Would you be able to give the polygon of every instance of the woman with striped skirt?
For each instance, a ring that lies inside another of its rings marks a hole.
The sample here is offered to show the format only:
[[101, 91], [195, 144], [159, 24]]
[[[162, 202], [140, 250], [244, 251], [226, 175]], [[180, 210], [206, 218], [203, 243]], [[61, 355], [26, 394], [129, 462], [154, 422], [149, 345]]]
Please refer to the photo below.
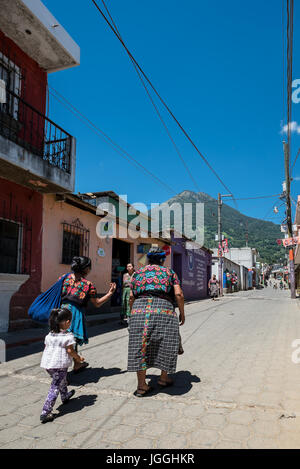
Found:
[[[138, 397], [143, 397], [153, 390], [146, 382], [146, 370], [152, 367], [160, 369], [161, 373], [158, 383], [161, 387], [167, 387], [174, 383], [167, 374], [176, 372], [177, 358], [180, 344], [179, 325], [183, 325], [185, 321], [184, 306], [184, 298], [177, 275], [173, 270], [163, 266], [166, 256], [165, 252], [155, 247], [150, 249], [148, 255], [149, 265], [140, 269], [133, 274], [131, 282], [131, 291], [130, 302], [131, 312], [129, 325], [128, 371], [137, 372], [138, 385], [134, 394]], [[175, 298], [176, 298], [180, 313], [179, 320], [175, 311]]]

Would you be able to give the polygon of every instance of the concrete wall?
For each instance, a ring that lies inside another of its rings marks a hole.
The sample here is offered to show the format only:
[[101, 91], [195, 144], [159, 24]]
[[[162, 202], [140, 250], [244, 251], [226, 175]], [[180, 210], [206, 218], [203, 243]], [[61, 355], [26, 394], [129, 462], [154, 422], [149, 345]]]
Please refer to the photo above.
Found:
[[36, 188], [44, 192], [56, 193], [59, 192], [71, 192], [74, 190], [75, 180], [76, 149], [76, 141], [72, 138], [71, 173], [68, 173], [50, 164], [39, 156], [34, 154], [13, 142], [5, 138], [0, 135], [0, 177], [8, 179], [19, 184], [25, 185], [29, 187]]
[[0, 0], [0, 28], [23, 49], [31, 57], [45, 70], [49, 72], [61, 70], [79, 65], [80, 59], [80, 48], [73, 40], [57, 20], [40, 0]]
[[[20, 217], [21, 212], [23, 217], [28, 217], [32, 223], [32, 236], [31, 257], [29, 260], [27, 252], [26, 265], [24, 266], [29, 272], [29, 278], [24, 278], [26, 283], [23, 283], [21, 278], [17, 280], [23, 284], [13, 295], [10, 301], [9, 313], [10, 321], [10, 327], [14, 329], [16, 328], [23, 327], [28, 320], [27, 310], [34, 299], [41, 291], [41, 268], [42, 246], [42, 208], [43, 200], [42, 195], [37, 192], [0, 178], [0, 194], [1, 208], [0, 217], [6, 218], [10, 218], [7, 214], [10, 210], [5, 210], [5, 216], [3, 216], [2, 207], [6, 206], [8, 208], [11, 203], [11, 220], [14, 220], [16, 210]], [[25, 246], [21, 247], [24, 251]], [[9, 197], [12, 193], [12, 199]], [[1, 264], [0, 266], [0, 274], [1, 272]], [[22, 254], [23, 260], [24, 264], [24, 258]]]
[[248, 247], [243, 247], [245, 248], [230, 248], [228, 254], [227, 252], [226, 257], [230, 259], [234, 262], [238, 264], [243, 265], [249, 269], [255, 267], [256, 259], [256, 255], [252, 248]]

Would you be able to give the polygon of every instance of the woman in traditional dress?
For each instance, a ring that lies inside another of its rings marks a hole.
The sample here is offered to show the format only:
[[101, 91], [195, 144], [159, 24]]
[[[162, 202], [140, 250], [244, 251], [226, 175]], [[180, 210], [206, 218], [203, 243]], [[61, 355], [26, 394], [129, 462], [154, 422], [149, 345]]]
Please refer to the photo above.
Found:
[[123, 276], [123, 282], [122, 303], [121, 324], [127, 326], [127, 324], [126, 320], [128, 320], [130, 315], [130, 303], [129, 305], [130, 297], [130, 291], [131, 279], [134, 272], [134, 266], [132, 263], [128, 263], [126, 267], [127, 271]]
[[[61, 307], [69, 309], [72, 313], [72, 321], [69, 331], [72, 332], [76, 340], [76, 352], [79, 345], [87, 344], [88, 340], [85, 316], [85, 309], [89, 300], [91, 300], [92, 304], [98, 308], [108, 301], [113, 294], [116, 288], [115, 284], [111, 283], [107, 294], [100, 298], [97, 297], [97, 291], [95, 285], [86, 278], [92, 267], [90, 258], [84, 256], [82, 257], [73, 257], [71, 268], [72, 272], [64, 279], [62, 290], [62, 302]], [[74, 372], [77, 373], [88, 366], [87, 362], [80, 363], [74, 362]]]
[[210, 297], [213, 299], [211, 300], [215, 300], [216, 296], [217, 298], [219, 294], [219, 283], [217, 279], [215, 273], [212, 278], [209, 280], [208, 287], [210, 291]]
[[161, 374], [157, 383], [162, 387], [172, 386], [173, 382], [168, 375], [175, 372], [180, 341], [179, 330], [179, 323], [172, 297], [174, 293], [180, 312], [179, 320], [181, 325], [185, 323], [184, 298], [177, 275], [173, 270], [162, 266], [166, 257], [165, 252], [155, 247], [150, 249], [148, 256], [149, 264], [135, 272], [132, 277], [130, 301], [131, 311], [129, 325], [128, 371], [137, 372], [137, 389], [134, 394], [138, 397], [143, 397], [153, 390], [146, 382], [146, 370], [152, 367], [160, 369]]

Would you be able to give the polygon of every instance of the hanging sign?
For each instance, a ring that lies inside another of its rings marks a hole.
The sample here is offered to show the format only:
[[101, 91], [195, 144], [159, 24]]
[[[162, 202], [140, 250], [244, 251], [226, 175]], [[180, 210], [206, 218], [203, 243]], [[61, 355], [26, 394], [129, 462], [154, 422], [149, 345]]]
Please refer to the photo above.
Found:
[[99, 248], [97, 252], [98, 256], [101, 257], [105, 257], [105, 252], [103, 248]]
[[296, 244], [300, 244], [300, 238], [298, 237], [292, 237], [288, 238], [281, 240], [284, 247], [288, 247], [298, 245]]
[[166, 256], [167, 256], [171, 254], [171, 250], [170, 246], [166, 245], [165, 244], [162, 248], [162, 250], [165, 252]]
[[223, 241], [222, 242], [222, 248], [224, 253], [228, 253], [229, 252], [228, 245], [228, 240], [227, 238]]

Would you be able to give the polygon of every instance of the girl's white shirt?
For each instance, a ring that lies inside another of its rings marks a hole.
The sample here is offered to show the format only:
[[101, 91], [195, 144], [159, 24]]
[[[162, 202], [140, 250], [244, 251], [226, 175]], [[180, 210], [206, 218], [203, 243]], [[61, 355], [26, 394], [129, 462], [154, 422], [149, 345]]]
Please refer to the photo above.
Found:
[[61, 331], [60, 333], [56, 333], [50, 332], [45, 338], [45, 350], [44, 350], [41, 362], [41, 367], [47, 369], [62, 369], [69, 368], [72, 364], [72, 359], [67, 352], [67, 347], [76, 343], [74, 336], [71, 332], [65, 331]]

